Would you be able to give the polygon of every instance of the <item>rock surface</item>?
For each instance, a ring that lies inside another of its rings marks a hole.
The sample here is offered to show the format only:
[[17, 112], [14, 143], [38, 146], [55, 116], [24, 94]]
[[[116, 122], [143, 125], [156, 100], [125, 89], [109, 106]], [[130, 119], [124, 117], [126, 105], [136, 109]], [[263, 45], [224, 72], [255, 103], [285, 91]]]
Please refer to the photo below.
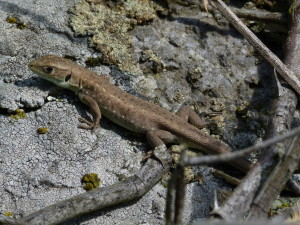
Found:
[[[140, 95], [174, 112], [183, 104], [190, 104], [199, 112], [210, 111], [223, 113], [211, 119], [219, 125], [212, 132], [235, 148], [243, 148], [260, 140], [267, 117], [268, 103], [271, 97], [272, 70], [266, 63], [256, 64], [257, 59], [251, 46], [223, 20], [219, 25], [209, 14], [200, 12], [197, 7], [177, 7], [171, 18], [166, 16], [168, 9], [164, 6], [157, 6], [148, 14], [135, 14], [129, 18], [122, 18], [131, 22], [124, 27], [128, 44], [123, 49], [126, 64], [119, 59], [111, 57], [111, 45], [104, 46], [109, 51], [100, 53], [89, 47], [89, 45], [104, 51], [103, 44], [99, 42], [103, 35], [109, 33], [109, 22], [119, 22], [108, 18], [100, 25], [101, 5], [89, 5], [85, 2], [74, 1], [42, 0], [29, 1], [11, 0], [0, 2], [0, 68], [0, 156], [1, 170], [0, 213], [12, 212], [16, 218], [26, 215], [53, 203], [84, 192], [80, 179], [85, 173], [97, 173], [101, 180], [101, 186], [107, 186], [123, 178], [134, 174], [138, 169], [145, 151], [149, 150], [145, 140], [135, 136], [105, 119], [101, 121], [102, 128], [93, 133], [77, 128], [79, 116], [88, 117], [85, 106], [70, 92], [56, 88], [50, 83], [37, 77], [27, 67], [28, 63], [39, 56], [50, 54], [74, 57], [78, 63], [84, 66], [88, 59], [98, 59], [105, 64], [90, 69], [99, 73], [110, 74], [114, 83], [129, 92]], [[65, 224], [164, 224], [164, 213], [166, 189], [160, 182], [146, 196], [134, 203], [114, 208], [70, 222]], [[193, 172], [200, 173], [205, 177], [202, 184], [195, 182], [187, 185], [187, 202], [185, 206], [184, 225], [204, 219], [209, 213], [214, 190], [228, 188], [223, 181], [212, 176], [211, 169], [198, 169]], [[23, 109], [26, 114], [25, 118], [19, 116], [11, 117], [16, 109]], [[89, 29], [79, 30], [79, 22], [86, 23]], [[120, 40], [116, 35], [113, 43], [121, 43], [124, 38], [120, 33]], [[37, 130], [44, 127], [49, 129], [45, 134], [38, 134]], [[69, 26], [69, 19], [75, 34], [80, 36], [76, 37]], [[86, 15], [93, 23], [85, 21]], [[157, 16], [157, 12], [162, 13], [161, 17]], [[82, 35], [90, 35], [89, 39]]]

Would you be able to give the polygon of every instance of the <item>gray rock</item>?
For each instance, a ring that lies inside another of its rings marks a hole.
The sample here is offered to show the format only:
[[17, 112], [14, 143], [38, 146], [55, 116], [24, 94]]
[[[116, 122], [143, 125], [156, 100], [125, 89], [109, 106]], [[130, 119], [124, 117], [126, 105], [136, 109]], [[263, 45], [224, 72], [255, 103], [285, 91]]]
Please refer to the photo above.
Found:
[[[133, 175], [140, 167], [140, 161], [148, 147], [144, 141], [105, 119], [101, 123], [102, 127], [94, 133], [76, 128], [79, 122], [76, 118], [89, 116], [85, 106], [70, 92], [63, 90], [54, 91], [54, 85], [35, 76], [27, 67], [28, 62], [42, 55], [51, 54], [76, 57], [78, 63], [84, 66], [84, 61], [89, 57], [103, 57], [102, 53], [96, 52], [87, 45], [88, 41], [86, 37], [75, 37], [68, 25], [69, 15], [67, 11], [79, 1], [40, 0], [30, 1], [10, 0], [12, 1], [0, 1], [0, 12], [1, 22], [12, 16], [27, 27], [18, 30], [17, 24], [0, 22], [0, 107], [4, 114], [0, 114], [0, 160], [1, 166], [0, 213], [12, 212], [16, 218], [27, 215], [56, 202], [84, 192], [80, 180], [84, 174], [93, 172], [98, 174], [101, 180], [101, 186], [110, 185], [118, 181], [119, 177], [127, 177]], [[236, 115], [236, 110], [247, 101], [250, 105], [249, 110], [257, 103], [267, 99], [264, 95], [252, 103], [252, 97], [258, 89], [264, 87], [256, 86], [261, 75], [255, 62], [255, 57], [250, 54], [252, 48], [243, 38], [226, 26], [221, 26], [205, 13], [200, 13], [195, 9], [182, 9], [172, 20], [157, 18], [147, 25], [137, 26], [131, 31], [133, 65], [138, 65], [140, 74], [131, 77], [130, 72], [121, 73], [114, 67], [102, 66], [91, 69], [102, 74], [111, 72], [112, 80], [122, 88], [133, 93], [138, 93], [172, 111], [187, 103], [197, 106], [199, 111], [221, 110], [222, 114], [218, 130], [219, 134], [230, 143], [239, 124], [243, 127], [243, 135], [254, 136], [252, 131], [247, 135], [247, 127]], [[124, 206], [102, 211], [96, 215], [66, 223], [73, 224], [164, 224], [164, 211], [166, 190], [160, 182], [148, 194], [138, 201]], [[209, 212], [214, 190], [226, 188], [221, 180], [212, 176], [210, 169], [198, 169], [198, 173], [206, 174], [203, 184], [193, 183], [187, 185], [187, 201], [185, 207], [184, 224], [190, 224], [193, 220], [206, 217]], [[15, 119], [8, 116], [18, 108], [24, 109], [27, 117]], [[37, 128], [48, 128], [46, 134], [37, 134]], [[256, 123], [256, 129], [264, 129]], [[244, 145], [234, 139], [240, 146]], [[266, 110], [262, 107], [256, 110]]]

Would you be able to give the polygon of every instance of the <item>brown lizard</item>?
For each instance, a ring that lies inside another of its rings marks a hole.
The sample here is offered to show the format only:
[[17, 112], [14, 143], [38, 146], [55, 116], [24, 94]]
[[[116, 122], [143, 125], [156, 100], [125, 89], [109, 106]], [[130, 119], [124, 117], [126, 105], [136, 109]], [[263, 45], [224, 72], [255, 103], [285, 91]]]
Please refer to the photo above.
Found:
[[[205, 123], [189, 106], [183, 106], [175, 115], [166, 110], [156, 105], [129, 94], [109, 82], [108, 75], [101, 76], [96, 73], [76, 64], [72, 61], [55, 55], [47, 55], [29, 63], [29, 68], [43, 78], [52, 82], [58, 86], [72, 90], [79, 98], [83, 103], [89, 106], [93, 119], [92, 123], [80, 117], [80, 121], [88, 125], [81, 125], [80, 128], [95, 130], [98, 126], [102, 115], [119, 125], [131, 131], [144, 134], [152, 148], [169, 143], [185, 144], [190, 147], [201, 150], [207, 153], [214, 154], [226, 153], [231, 152], [231, 148], [223, 142], [215, 139], [197, 128], [203, 127]], [[247, 172], [251, 167], [250, 161], [243, 159], [239, 159], [228, 162], [243, 172]]]

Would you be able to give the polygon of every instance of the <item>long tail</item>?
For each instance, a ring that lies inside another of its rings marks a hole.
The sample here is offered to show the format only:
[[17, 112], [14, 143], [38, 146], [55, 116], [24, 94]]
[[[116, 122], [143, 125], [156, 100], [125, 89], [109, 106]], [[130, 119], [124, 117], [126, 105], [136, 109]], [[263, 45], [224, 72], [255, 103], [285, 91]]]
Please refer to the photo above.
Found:
[[[209, 135], [204, 133], [195, 127], [191, 125], [190, 125], [188, 130], [185, 129], [183, 133], [181, 128], [176, 131], [171, 131], [178, 135], [178, 137], [182, 137], [179, 141], [186, 144], [190, 147], [201, 150], [202, 151], [209, 154], [221, 154], [228, 153], [232, 152], [232, 148], [227, 144], [220, 140], [218, 140]], [[228, 161], [229, 164], [241, 171], [245, 173], [249, 171], [252, 167], [253, 166], [252, 162], [247, 159], [243, 157], [242, 158], [238, 158], [233, 160]]]

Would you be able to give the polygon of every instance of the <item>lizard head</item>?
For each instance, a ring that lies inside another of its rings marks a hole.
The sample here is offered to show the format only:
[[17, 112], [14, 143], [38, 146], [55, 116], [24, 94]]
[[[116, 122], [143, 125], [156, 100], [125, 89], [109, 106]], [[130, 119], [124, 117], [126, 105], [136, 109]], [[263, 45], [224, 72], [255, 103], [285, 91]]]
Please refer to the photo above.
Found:
[[72, 61], [58, 56], [52, 55], [47, 55], [40, 58], [29, 63], [29, 69], [40, 76], [41, 77], [52, 82], [58, 86], [70, 89], [76, 93], [80, 90], [80, 86], [78, 81], [72, 72], [72, 68], [73, 70], [79, 66], [73, 62]]

